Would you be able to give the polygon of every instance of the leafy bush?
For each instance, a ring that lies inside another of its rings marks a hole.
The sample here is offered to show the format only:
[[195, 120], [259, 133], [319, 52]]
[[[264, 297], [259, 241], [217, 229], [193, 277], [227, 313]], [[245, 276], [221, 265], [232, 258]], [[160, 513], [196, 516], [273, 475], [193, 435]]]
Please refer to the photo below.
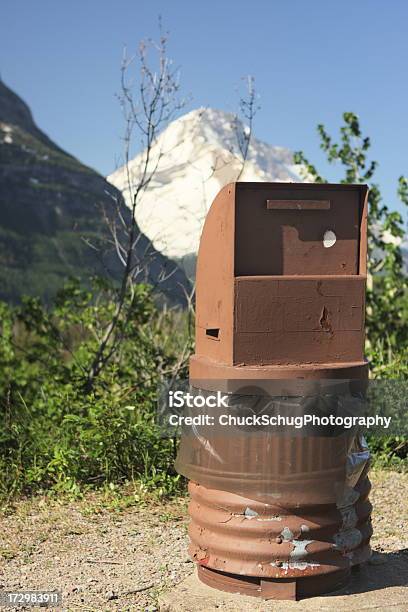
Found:
[[137, 479], [147, 488], [153, 488], [160, 494], [172, 493], [181, 486], [173, 470], [175, 447], [174, 440], [161, 438], [154, 421], [155, 406], [160, 375], [176, 363], [177, 348], [174, 338], [169, 342], [166, 326], [170, 325], [170, 313], [157, 313], [149, 288], [144, 285], [134, 286], [130, 312], [121, 323], [123, 339], [118, 350], [95, 381], [90, 392], [85, 389], [89, 367], [112, 315], [113, 303], [111, 296], [113, 289], [100, 280], [94, 283], [92, 292], [81, 289], [77, 282], [70, 282], [57, 296], [54, 306], [48, 310], [36, 299], [26, 297], [20, 307], [12, 307], [0, 302], [0, 415], [2, 426], [0, 433], [0, 496], [9, 496], [18, 492], [52, 489], [76, 492], [82, 487]]
[[[344, 123], [340, 128], [340, 139], [335, 143], [322, 124], [317, 126], [321, 149], [325, 152], [329, 163], [338, 165], [344, 173], [340, 179], [340, 183], [365, 183], [369, 185], [368, 205], [368, 264], [366, 321], [367, 329], [366, 353], [371, 365], [371, 376], [375, 378], [408, 378], [407, 354], [408, 340], [408, 279], [404, 271], [403, 258], [401, 246], [404, 235], [403, 220], [399, 212], [391, 212], [383, 200], [379, 186], [373, 180], [378, 163], [367, 159], [371, 143], [369, 138], [363, 136], [358, 116], [351, 112], [347, 112], [342, 115]], [[381, 462], [400, 466], [407, 463], [408, 445], [399, 437], [384, 436], [368, 439], [371, 449], [377, 459], [381, 458]], [[294, 161], [302, 166], [305, 178], [320, 183], [326, 182], [316, 168], [305, 156], [302, 152], [296, 152]], [[408, 179], [400, 175], [397, 187], [397, 193], [402, 203], [408, 206]]]

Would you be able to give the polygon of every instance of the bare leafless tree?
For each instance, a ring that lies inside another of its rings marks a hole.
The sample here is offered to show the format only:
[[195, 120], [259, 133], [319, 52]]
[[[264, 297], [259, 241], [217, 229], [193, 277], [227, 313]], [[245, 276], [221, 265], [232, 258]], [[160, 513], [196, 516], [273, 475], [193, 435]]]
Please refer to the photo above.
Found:
[[[140, 43], [138, 53], [129, 57], [125, 48], [121, 69], [121, 92], [118, 96], [123, 114], [125, 124], [124, 137], [124, 166], [131, 205], [129, 214], [123, 207], [122, 201], [114, 198], [113, 214], [104, 209], [105, 220], [110, 232], [112, 244], [123, 267], [113, 315], [101, 338], [87, 376], [86, 389], [91, 390], [95, 379], [117, 351], [123, 339], [124, 322], [131, 311], [132, 301], [135, 295], [134, 284], [146, 280], [147, 271], [152, 264], [152, 258], [157, 257], [156, 251], [140, 230], [135, 217], [136, 209], [143, 194], [151, 183], [158, 169], [163, 153], [155, 147], [158, 136], [175, 117], [184, 106], [184, 102], [179, 96], [179, 71], [173, 65], [167, 54], [168, 35], [163, 30], [161, 20], [159, 20], [160, 37], [158, 42], [148, 39]], [[139, 168], [131, 173], [130, 162], [136, 134], [139, 138], [141, 151]], [[175, 264], [171, 271], [164, 269], [159, 271], [156, 276], [156, 284], [164, 283], [178, 269]], [[191, 296], [187, 295], [186, 302], [191, 305]], [[130, 305], [126, 304], [130, 293]]]
[[[139, 278], [141, 271], [139, 261], [133, 262], [142, 234], [137, 225], [135, 215], [136, 209], [143, 194], [149, 186], [156, 173], [164, 152], [155, 148], [155, 155], [152, 154], [158, 136], [185, 105], [184, 100], [179, 98], [179, 72], [173, 65], [167, 54], [168, 35], [163, 30], [161, 20], [159, 20], [160, 38], [158, 44], [151, 39], [142, 41], [139, 46], [139, 54], [128, 57], [125, 48], [121, 69], [121, 91], [119, 98], [125, 122], [124, 147], [124, 166], [126, 174], [129, 198], [132, 203], [130, 221], [118, 216], [124, 234], [128, 238], [124, 241], [119, 239], [117, 228], [111, 226], [118, 255], [125, 267], [124, 280], [127, 283]], [[139, 169], [131, 171], [130, 165], [132, 148], [135, 138], [135, 131], [140, 139], [141, 155]], [[137, 95], [131, 71], [137, 61]], [[149, 64], [149, 52], [154, 51], [156, 55], [156, 67]]]
[[236, 180], [239, 181], [244, 170], [248, 157], [252, 136], [254, 117], [259, 109], [258, 98], [255, 87], [255, 80], [252, 75], [248, 75], [245, 79], [246, 85], [246, 91], [245, 95], [241, 96], [239, 102], [240, 111], [243, 121], [240, 121], [238, 116], [236, 116], [234, 124], [238, 147], [241, 158], [241, 168], [237, 176]]
[[239, 163], [239, 169], [234, 178], [235, 181], [239, 181], [244, 171], [249, 156], [253, 133], [254, 118], [260, 108], [259, 101], [259, 96], [256, 91], [255, 84], [255, 79], [253, 75], [249, 75], [241, 78], [245, 85], [244, 92], [240, 94], [239, 101], [239, 112], [233, 115], [231, 124], [236, 140], [236, 146], [231, 145], [229, 152], [232, 157], [227, 160], [217, 157], [207, 177], [203, 179], [203, 183], [207, 181], [217, 172], [236, 161]]

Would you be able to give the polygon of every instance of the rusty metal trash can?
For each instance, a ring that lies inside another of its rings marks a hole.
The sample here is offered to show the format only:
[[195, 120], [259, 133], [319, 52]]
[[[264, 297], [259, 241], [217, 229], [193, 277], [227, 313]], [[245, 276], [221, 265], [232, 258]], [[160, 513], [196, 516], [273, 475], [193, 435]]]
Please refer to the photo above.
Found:
[[[233, 399], [226, 416], [256, 413], [251, 402], [270, 383], [274, 390], [268, 394], [268, 415], [304, 415], [312, 410], [325, 414], [353, 413], [356, 404], [362, 401], [369, 370], [363, 353], [366, 270], [367, 188], [363, 185], [264, 183], [236, 183], [224, 187], [213, 202], [203, 229], [197, 263], [196, 314], [196, 352], [190, 360], [190, 383], [201, 394], [220, 390]], [[326, 430], [312, 425], [304, 432], [262, 426], [252, 429], [230, 427], [228, 431], [194, 428], [193, 435], [183, 434], [175, 468], [190, 480], [190, 555], [197, 564], [199, 579], [215, 588], [267, 598], [295, 599], [336, 590], [346, 584], [352, 567], [369, 558], [371, 531], [368, 470], [370, 456], [363, 437], [356, 429], [344, 430], [336, 427]]]

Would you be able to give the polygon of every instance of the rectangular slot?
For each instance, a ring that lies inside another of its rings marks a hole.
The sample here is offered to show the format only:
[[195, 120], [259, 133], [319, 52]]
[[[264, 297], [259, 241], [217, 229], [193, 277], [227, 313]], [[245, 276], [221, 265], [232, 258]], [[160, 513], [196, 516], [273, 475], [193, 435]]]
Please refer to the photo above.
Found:
[[330, 200], [291, 200], [266, 200], [267, 209], [272, 210], [300, 210], [298, 211], [307, 210], [330, 210]]
[[211, 339], [215, 340], [219, 340], [219, 333], [220, 329], [218, 328], [207, 328], [206, 331], [206, 336]]

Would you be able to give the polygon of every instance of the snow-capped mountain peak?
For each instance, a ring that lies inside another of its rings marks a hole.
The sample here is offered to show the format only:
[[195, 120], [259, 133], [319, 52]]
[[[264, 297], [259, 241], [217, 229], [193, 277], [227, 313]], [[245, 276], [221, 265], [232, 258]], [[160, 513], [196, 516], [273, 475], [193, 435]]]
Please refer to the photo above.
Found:
[[[224, 185], [237, 179], [242, 169], [242, 158], [238, 142], [249, 129], [232, 114], [209, 108], [199, 108], [188, 113], [173, 122], [160, 134], [151, 151], [150, 167], [154, 168], [158, 161], [157, 171], [136, 207], [136, 219], [141, 229], [152, 241], [155, 247], [166, 255], [177, 258], [196, 253], [205, 216], [215, 196]], [[252, 137], [246, 162], [239, 180], [246, 181], [300, 181], [290, 150], [270, 145]], [[127, 203], [131, 205], [131, 191], [128, 176], [133, 187], [137, 183], [146, 154], [142, 152], [129, 163], [128, 169], [122, 167], [109, 176], [107, 180], [123, 192]]]

